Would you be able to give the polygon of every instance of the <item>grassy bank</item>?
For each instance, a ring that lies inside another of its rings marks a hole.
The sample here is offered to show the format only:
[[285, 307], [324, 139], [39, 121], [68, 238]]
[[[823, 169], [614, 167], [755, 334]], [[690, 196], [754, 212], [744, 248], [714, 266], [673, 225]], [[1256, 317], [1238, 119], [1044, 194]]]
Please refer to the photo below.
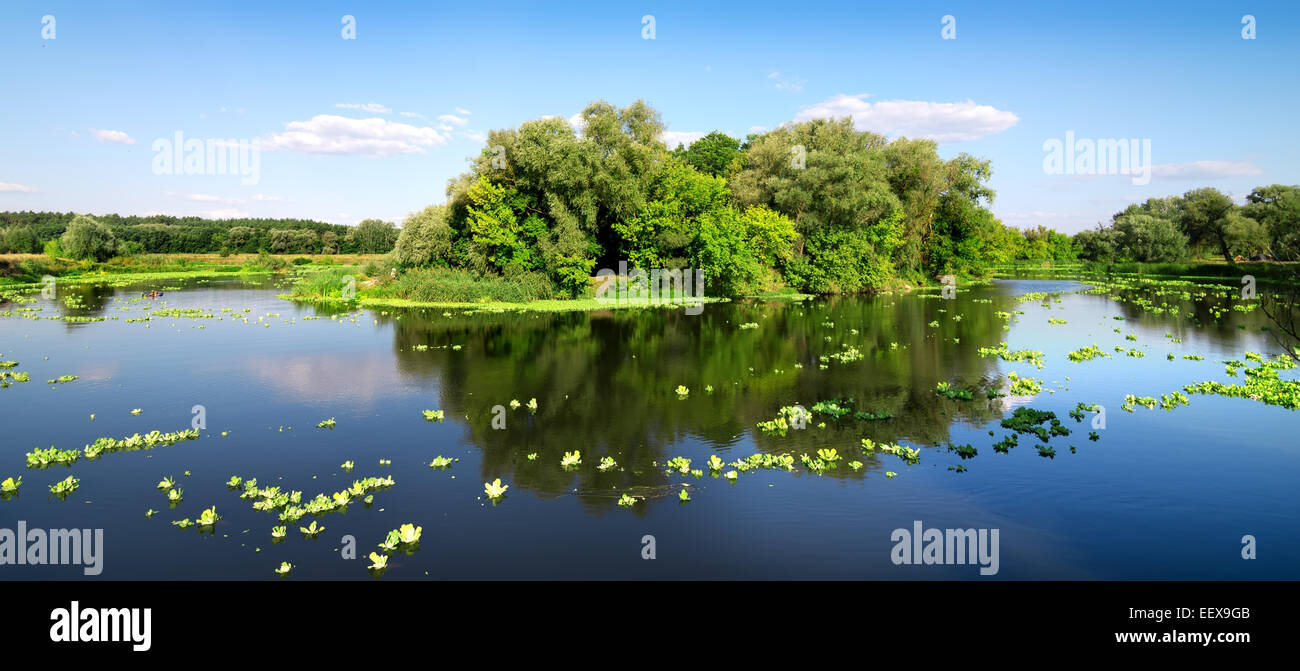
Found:
[[291, 292], [280, 297], [300, 302], [354, 304], [367, 307], [410, 308], [487, 308], [508, 310], [563, 311], [607, 310], [634, 307], [664, 307], [677, 308], [726, 299], [707, 297], [700, 298], [675, 296], [670, 300], [597, 300], [591, 290], [583, 297], [570, 299], [556, 296], [550, 284], [530, 275], [480, 277], [466, 271], [446, 269], [411, 269], [394, 277], [382, 275], [370, 279], [355, 273], [355, 268], [329, 268], [299, 278]]
[[1300, 262], [1255, 262], [1233, 263], [1207, 261], [1183, 263], [1140, 263], [1136, 262], [1116, 263], [1094, 262], [1056, 263], [1025, 262], [1002, 265], [994, 268], [994, 276], [1002, 278], [1022, 276], [1029, 274], [1054, 277], [1112, 276], [1174, 278], [1193, 280], [1237, 280], [1246, 275], [1251, 275], [1261, 282], [1294, 283], [1300, 275]]
[[62, 283], [129, 282], [190, 278], [205, 278], [238, 275], [272, 274], [291, 270], [312, 271], [367, 263], [382, 255], [298, 255], [242, 254], [223, 256], [216, 254], [165, 254], [119, 257], [103, 262], [81, 261], [36, 254], [0, 254], [0, 287], [17, 288], [40, 286], [45, 276], [52, 276]]

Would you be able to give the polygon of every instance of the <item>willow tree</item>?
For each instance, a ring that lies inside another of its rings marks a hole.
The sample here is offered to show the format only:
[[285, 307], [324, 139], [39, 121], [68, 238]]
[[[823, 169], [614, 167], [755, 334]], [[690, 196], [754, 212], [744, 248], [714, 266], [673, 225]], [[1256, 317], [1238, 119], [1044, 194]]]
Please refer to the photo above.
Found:
[[115, 236], [109, 228], [94, 218], [86, 215], [78, 215], [69, 224], [60, 241], [60, 248], [73, 258], [80, 259], [105, 260], [117, 253], [118, 246]]

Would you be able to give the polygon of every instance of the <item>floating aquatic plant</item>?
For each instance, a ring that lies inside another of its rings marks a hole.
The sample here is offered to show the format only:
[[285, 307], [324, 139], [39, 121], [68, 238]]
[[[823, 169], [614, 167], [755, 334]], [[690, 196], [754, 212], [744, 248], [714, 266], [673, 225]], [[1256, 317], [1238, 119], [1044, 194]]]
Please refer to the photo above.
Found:
[[707, 463], [710, 471], [716, 472], [721, 470], [726, 464], [715, 454], [709, 456]]
[[1040, 371], [1043, 367], [1043, 352], [1036, 350], [1021, 350], [1013, 351], [1009, 350], [1008, 342], [1001, 342], [998, 348], [992, 348], [982, 347], [977, 350], [978, 356], [985, 357], [996, 356], [1005, 361], [1012, 362], [1027, 362], [1035, 365]]
[[275, 572], [280, 575], [286, 575], [290, 573], [293, 567], [292, 563], [286, 562], [282, 562], [279, 568], [276, 569]]
[[12, 493], [18, 491], [18, 490], [22, 483], [22, 478], [20, 475], [16, 480], [12, 477], [7, 478], [2, 482], [0, 482], [0, 492], [5, 493]]
[[503, 485], [499, 477], [490, 483], [484, 483], [484, 489], [485, 493], [489, 499], [497, 499], [503, 496], [510, 485]]
[[440, 469], [445, 469], [451, 466], [453, 462], [453, 459], [444, 457], [440, 455], [433, 459], [430, 465], [431, 468]]
[[78, 488], [80, 480], [71, 475], [62, 480], [49, 486], [51, 492], [57, 496], [65, 496]]
[[688, 388], [682, 385], [678, 385], [675, 390], [677, 396], [682, 399], [686, 398], [690, 392]]
[[[951, 399], [968, 401], [973, 399], [973, 394], [969, 391], [954, 387], [950, 382], [942, 381], [936, 385], [936, 394]], [[1013, 371], [1010, 375], [1016, 375]]]
[[572, 452], [565, 452], [561, 460], [561, 466], [566, 468], [581, 464], [581, 458], [580, 451], [576, 450]]
[[183, 490], [176, 488], [166, 489], [168, 501], [173, 503], [181, 501], [183, 498]]
[[1271, 405], [1276, 405], [1292, 410], [1300, 409], [1300, 380], [1284, 380], [1280, 378], [1279, 371], [1295, 368], [1297, 364], [1294, 358], [1286, 354], [1279, 354], [1271, 360], [1265, 360], [1258, 353], [1246, 352], [1246, 360], [1257, 363], [1254, 367], [1246, 368], [1244, 362], [1227, 361], [1230, 373], [1235, 375], [1238, 368], [1245, 368], [1245, 383], [1241, 385], [1227, 385], [1216, 382], [1203, 382], [1185, 386], [1184, 391], [1190, 394], [1211, 394], [1229, 397], [1247, 398]]
[[617, 503], [618, 505], [623, 506], [629, 507], [635, 504], [638, 500], [637, 498], [633, 497], [628, 494], [623, 493]]
[[336, 424], [335, 418], [331, 417], [318, 423], [316, 428], [326, 428], [331, 429], [335, 428]]
[[836, 400], [830, 400], [828, 401], [820, 401], [812, 406], [811, 412], [823, 414], [831, 416], [837, 419], [850, 412], [850, 409], [842, 407]]
[[892, 471], [886, 471], [885, 475], [888, 479], [892, 479], [897, 476], [897, 473]]
[[415, 525], [408, 523], [399, 526], [399, 539], [401, 543], [411, 545], [419, 542], [422, 532], [422, 527], [413, 526]]
[[221, 517], [216, 513], [215, 506], [211, 507], [211, 508], [203, 510], [201, 514], [196, 521], [199, 526], [213, 526]]
[[307, 527], [300, 527], [300, 532], [313, 538], [326, 528], [322, 524], [320, 527], [314, 519]]
[[130, 414], [134, 416], [136, 416], [140, 415], [143, 411], [140, 407], [135, 409], [131, 410]]
[[355, 468], [355, 464], [352, 460], [348, 460], [339, 466], [345, 471], [350, 472]]
[[28, 468], [45, 468], [52, 464], [69, 465], [78, 460], [81, 455], [80, 450], [61, 450], [52, 446], [47, 449], [34, 448], [33, 451], [25, 454], [26, 464]]
[[682, 502], [686, 502], [691, 500], [691, 497], [686, 489], [682, 489], [679, 493], [679, 500]]
[[602, 472], [610, 470], [617, 467], [616, 461], [612, 457], [606, 456], [601, 458], [600, 463], [597, 468]]
[[367, 568], [373, 571], [381, 571], [385, 569], [388, 561], [388, 557], [372, 551], [369, 555], [371, 563]]
[[949, 443], [949, 449], [957, 453], [960, 458], [965, 459], [973, 458], [977, 456], [978, 452], [976, 448], [969, 444], [954, 446]]
[[242, 480], [239, 476], [231, 476], [231, 478], [227, 481], [226, 485], [231, 488], [239, 488]]
[[1007, 374], [1011, 384], [1008, 393], [1012, 396], [1032, 396], [1042, 392], [1042, 381], [1038, 379], [1030, 377], [1021, 378], [1014, 370]]
[[1124, 411], [1132, 413], [1137, 405], [1141, 405], [1149, 409], [1155, 409], [1158, 400], [1153, 397], [1138, 397], [1132, 394], [1127, 394], [1121, 408]]
[[445, 414], [443, 410], [423, 410], [422, 414], [426, 421], [435, 422], [443, 422]]
[[538, 403], [535, 397], [530, 399], [526, 406], [530, 412], [535, 413], [538, 408]]
[[839, 460], [840, 456], [835, 448], [831, 448], [827, 449], [820, 449], [817, 451], [818, 457], [821, 460], [828, 463], [833, 463]]
[[1109, 358], [1110, 355], [1100, 349], [1098, 345], [1094, 344], [1068, 353], [1067, 358], [1073, 362], [1080, 362], [1089, 361], [1099, 356]]
[[273, 526], [271, 530], [271, 536], [276, 539], [281, 539], [285, 537], [287, 530], [285, 526]]

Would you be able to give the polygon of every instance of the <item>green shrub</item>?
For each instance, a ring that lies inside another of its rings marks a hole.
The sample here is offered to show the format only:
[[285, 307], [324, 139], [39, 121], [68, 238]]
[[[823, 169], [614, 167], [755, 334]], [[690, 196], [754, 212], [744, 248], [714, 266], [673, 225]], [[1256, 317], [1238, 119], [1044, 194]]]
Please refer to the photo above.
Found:
[[516, 303], [555, 298], [555, 288], [544, 274], [532, 272], [519, 272], [506, 277], [492, 276], [478, 276], [468, 271], [439, 268], [410, 269], [399, 274], [394, 281], [377, 287], [369, 295], [406, 299], [424, 302], [484, 302], [495, 301]]

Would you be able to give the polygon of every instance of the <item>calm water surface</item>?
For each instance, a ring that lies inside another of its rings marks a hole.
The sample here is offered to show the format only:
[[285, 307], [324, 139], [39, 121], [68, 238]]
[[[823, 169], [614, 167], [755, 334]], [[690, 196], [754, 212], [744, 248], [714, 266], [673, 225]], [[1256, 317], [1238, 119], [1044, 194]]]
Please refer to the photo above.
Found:
[[[271, 579], [282, 560], [295, 564], [292, 579], [372, 579], [365, 558], [389, 531], [408, 521], [424, 527], [419, 551], [394, 553], [382, 580], [608, 578], [974, 579], [1299, 579], [1300, 413], [1248, 400], [1197, 396], [1178, 410], [1120, 410], [1125, 394], [1156, 397], [1202, 380], [1232, 381], [1220, 360], [1281, 352], [1259, 311], [1213, 317], [1204, 302], [1186, 301], [1178, 315], [1154, 315], [1071, 282], [1013, 280], [960, 292], [953, 301], [921, 293], [769, 303], [710, 304], [701, 316], [668, 310], [543, 314], [428, 310], [335, 312], [282, 301], [268, 282], [189, 281], [155, 300], [140, 299], [141, 287], [60, 287], [57, 299], [0, 308], [0, 353], [32, 378], [0, 391], [0, 478], [23, 475], [21, 493], [0, 504], [0, 528], [103, 528], [105, 541], [103, 579]], [[327, 529], [313, 540], [296, 531], [274, 544], [269, 530], [280, 523], [225, 486], [232, 474], [312, 495], [340, 491], [362, 476], [392, 475], [396, 486], [315, 519]], [[895, 566], [890, 560], [892, 529], [926, 526], [1000, 529], [1000, 572], [983, 578], [974, 566]], [[39, 470], [24, 468], [24, 453], [36, 447], [80, 448], [99, 437], [189, 429], [196, 404], [207, 413], [202, 439]], [[863, 469], [749, 471], [732, 483], [706, 473], [709, 454], [728, 462], [759, 452], [802, 454], [833, 447]], [[1006, 455], [990, 447], [1008, 433], [998, 422], [1020, 404], [1054, 412], [1073, 433], [1050, 439], [1057, 456], [1040, 458], [1028, 434]], [[785, 406], [842, 398], [854, 410], [892, 413], [884, 422], [818, 415], [806, 429], [775, 437], [754, 429]], [[81, 579], [80, 567], [0, 566], [0, 580]], [[986, 398], [1012, 371], [1043, 380], [1043, 392], [1032, 398]], [[1044, 369], [976, 354], [1005, 340], [1011, 348], [1043, 350]], [[863, 437], [921, 448], [919, 465], [859, 449]], [[1079, 401], [1106, 406], [1106, 425], [1091, 442], [1089, 417], [1080, 424], [1066, 415]], [[214, 505], [223, 518], [210, 532], [170, 525]], [[1095, 342], [1113, 357], [1072, 364], [1065, 353]], [[665, 474], [667, 459], [688, 456], [704, 477]], [[972, 402], [936, 397], [941, 380], [975, 391]], [[483, 498], [483, 481], [499, 478], [511, 488], [497, 506]], [[185, 498], [172, 509], [155, 484], [174, 476]], [[176, 308], [199, 308], [211, 318], [155, 316], [148, 322], [125, 321]], [[47, 487], [72, 473], [81, 487], [61, 501]], [[1062, 291], [1059, 302], [1016, 302], [1016, 295]], [[1241, 538], [1257, 538], [1259, 559], [1241, 559]], [[857, 361], [820, 360], [852, 346], [864, 355]], [[106, 321], [78, 323], [43, 318], [58, 315], [104, 316]], [[615, 504], [627, 490], [649, 497], [630, 509]], [[359, 559], [342, 560], [343, 537], [355, 537]], [[561, 455], [581, 450], [582, 466], [564, 471]], [[656, 560], [641, 559], [644, 535], [655, 536]], [[948, 444], [977, 447], [978, 457], [962, 460]], [[428, 467], [438, 455], [460, 459], [447, 471]], [[505, 429], [493, 429], [494, 406], [505, 406]], [[445, 423], [426, 422], [424, 409], [444, 409]], [[1114, 353], [1114, 345], [1144, 350], [1144, 359]], [[612, 456], [620, 467], [599, 472], [601, 456]], [[45, 381], [69, 373], [80, 379], [56, 386]], [[690, 484], [691, 502], [676, 499], [682, 482]], [[507, 407], [534, 397], [539, 410]], [[336, 429], [315, 428], [332, 416]]]

